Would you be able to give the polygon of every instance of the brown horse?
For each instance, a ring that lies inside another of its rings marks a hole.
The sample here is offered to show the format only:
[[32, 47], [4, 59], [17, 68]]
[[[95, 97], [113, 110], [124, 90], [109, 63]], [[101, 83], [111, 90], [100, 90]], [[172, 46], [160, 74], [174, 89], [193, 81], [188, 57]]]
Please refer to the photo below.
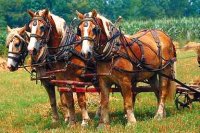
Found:
[[[9, 49], [8, 52], [8, 56], [7, 67], [10, 71], [14, 71], [18, 70], [19, 66], [19, 65], [23, 65], [26, 57], [27, 57], [28, 51], [27, 47], [30, 40], [30, 32], [29, 34], [26, 30], [27, 27], [25, 26], [21, 28], [17, 28], [11, 29], [8, 25], [7, 28], [7, 32], [8, 34], [6, 40], [6, 45]], [[65, 107], [63, 105], [63, 112], [65, 116], [65, 119], [68, 119], [69, 115]], [[61, 102], [63, 101], [61, 97]]]
[[[83, 55], [88, 58], [92, 55], [94, 56], [97, 62], [97, 75], [102, 75], [103, 72], [104, 76], [99, 76], [99, 86], [101, 90], [101, 115], [100, 122], [99, 126], [109, 124], [109, 110], [108, 106], [109, 100], [109, 88], [112, 84], [116, 84], [121, 90], [124, 101], [124, 107], [127, 114], [128, 124], [134, 124], [136, 121], [135, 117], [133, 113], [133, 101], [132, 95], [134, 92], [134, 88], [136, 83], [142, 81], [150, 80], [155, 81], [155, 75], [162, 73], [170, 77], [174, 77], [174, 70], [173, 63], [175, 59], [176, 55], [174, 46], [171, 39], [166, 34], [161, 31], [155, 30], [145, 30], [137, 33], [132, 36], [124, 35], [121, 30], [115, 27], [110, 21], [93, 10], [94, 11], [84, 14], [77, 12], [78, 17], [81, 21], [81, 22], [78, 28], [78, 32], [82, 39], [82, 49], [81, 51]], [[175, 89], [175, 84], [167, 78], [161, 77], [159, 79], [159, 99], [158, 109], [154, 118], [161, 119], [166, 116], [165, 107], [165, 103], [167, 96], [172, 97], [173, 93]]]
[[28, 51], [27, 50], [27, 46], [29, 41], [29, 37], [26, 31], [26, 27], [25, 26], [20, 28], [15, 28], [11, 29], [8, 25], [7, 28], [7, 32], [8, 34], [6, 40], [6, 45], [9, 49], [8, 51], [8, 55], [7, 68], [11, 71], [13, 71], [17, 70], [19, 65], [23, 64], [24, 61]]
[[[41, 10], [37, 12], [33, 12], [29, 10], [29, 13], [32, 18], [31, 22], [29, 24], [31, 31], [30, 37], [30, 42], [28, 46], [29, 53], [30, 53], [35, 63], [44, 63], [48, 57], [50, 61], [54, 60], [57, 63], [48, 63], [42, 67], [36, 67], [37, 72], [40, 77], [48, 76], [44, 73], [60, 69], [65, 69], [66, 71], [59, 73], [54, 73], [55, 78], [58, 80], [66, 80], [81, 81], [85, 80], [79, 76], [85, 72], [84, 68], [85, 62], [81, 58], [79, 54], [75, 55], [72, 51], [67, 50], [64, 48], [68, 48], [78, 54], [81, 49], [81, 45], [76, 45], [73, 47], [64, 47], [63, 46], [64, 50], [58, 47], [65, 45], [68, 33], [68, 28], [65, 29], [66, 25], [63, 19], [61, 19], [51, 13], [46, 9], [45, 10]], [[69, 110], [69, 123], [70, 125], [75, 123], [75, 112], [73, 94], [72, 92], [60, 92], [60, 95], [63, 100], [61, 100], [62, 104], [66, 106]], [[86, 107], [86, 100], [85, 93], [77, 93], [78, 101], [82, 114], [82, 126], [88, 125], [89, 117]], [[52, 91], [55, 96], [54, 85], [50, 83], [50, 79], [44, 82], [48, 85], [47, 87], [51, 86], [52, 88], [47, 90]], [[55, 103], [55, 99], [51, 103], [53, 108], [56, 109]], [[60, 87], [66, 87], [65, 85], [57, 84]], [[57, 113], [53, 115], [57, 117]], [[55, 57], [52, 59], [49, 57]], [[61, 43], [62, 37], [63, 39]]]

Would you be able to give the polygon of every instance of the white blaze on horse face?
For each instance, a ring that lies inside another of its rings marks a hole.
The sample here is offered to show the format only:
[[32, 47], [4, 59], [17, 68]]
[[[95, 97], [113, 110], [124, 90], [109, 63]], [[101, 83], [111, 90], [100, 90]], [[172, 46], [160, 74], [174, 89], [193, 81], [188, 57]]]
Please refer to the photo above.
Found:
[[[82, 44], [82, 48], [81, 52], [84, 54], [89, 54], [87, 53], [91, 52], [92, 48], [91, 43], [92, 45], [91, 41], [87, 40], [83, 40]], [[85, 25], [83, 29], [84, 29], [84, 36], [83, 34], [84, 38], [85, 38], [89, 37], [88, 33], [89, 25], [90, 27], [90, 22], [86, 22], [88, 23], [86, 27]]]
[[[28, 50], [31, 51], [35, 50], [33, 49], [39, 50], [39, 46], [40, 42], [38, 41], [36, 37], [30, 37], [30, 41], [28, 46]], [[36, 25], [33, 24], [32, 27], [31, 34], [36, 34], [37, 29], [38, 25], [38, 19]], [[34, 23], [34, 22], [33, 21], [33, 23]]]
[[[17, 64], [17, 63], [14, 59], [10, 58], [8, 58], [7, 65], [9, 67], [14, 66], [14, 68]], [[9, 45], [9, 49], [8, 52], [13, 52], [12, 49], [13, 51], [13, 47], [14, 45], [12, 41]], [[12, 53], [8, 53], [8, 57], [12, 57], [17, 58], [17, 55]]]

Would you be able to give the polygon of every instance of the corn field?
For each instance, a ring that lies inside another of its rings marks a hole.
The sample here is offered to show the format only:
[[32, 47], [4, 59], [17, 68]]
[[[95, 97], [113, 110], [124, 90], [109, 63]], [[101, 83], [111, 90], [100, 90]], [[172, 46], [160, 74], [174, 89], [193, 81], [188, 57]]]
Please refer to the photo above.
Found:
[[124, 21], [121, 25], [123, 30], [128, 33], [131, 34], [133, 34], [138, 31], [144, 29], [159, 29], [167, 33], [173, 40], [177, 41], [183, 45], [185, 42], [190, 41], [196, 41], [200, 40], [200, 18], [182, 18], [178, 19], [165, 19], [157, 20], [139, 21]]

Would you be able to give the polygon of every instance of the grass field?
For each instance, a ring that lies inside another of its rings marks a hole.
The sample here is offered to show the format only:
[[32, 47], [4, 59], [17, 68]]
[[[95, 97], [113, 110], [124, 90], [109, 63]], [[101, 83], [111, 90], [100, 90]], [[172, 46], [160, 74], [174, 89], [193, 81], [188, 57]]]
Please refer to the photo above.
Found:
[[[99, 120], [94, 120], [94, 115], [98, 105], [89, 98], [89, 114], [92, 119], [88, 128], [84, 129], [80, 128], [81, 117], [79, 108], [77, 107], [76, 111], [78, 116], [77, 118], [78, 122], [76, 128], [68, 128], [66, 123], [64, 123], [63, 117], [61, 111], [59, 110], [61, 119], [57, 125], [53, 125], [51, 122], [51, 111], [50, 106], [48, 101], [48, 97], [44, 88], [39, 84], [36, 85], [35, 82], [30, 81], [30, 77], [29, 74], [23, 71], [13, 72], [0, 72], [0, 133], [9, 132], [9, 133], [24, 132], [32, 133], [33, 132], [71, 132], [75, 133], [82, 132], [101, 132], [95, 130]], [[114, 93], [116, 94], [111, 94], [110, 111], [111, 129], [107, 132], [137, 132], [135, 133], [147, 132], [151, 133], [152, 132], [169, 132], [173, 133], [177, 132], [198, 133], [200, 132], [200, 103], [193, 103], [193, 109], [189, 110], [189, 109], [180, 110], [180, 111], [176, 109], [174, 103], [167, 103], [167, 118], [159, 121], [153, 119], [156, 109], [156, 99], [153, 93], [143, 93], [138, 95], [134, 112], [137, 120], [137, 124], [133, 127], [125, 127], [126, 121], [123, 116], [123, 107], [122, 98], [120, 94]], [[177, 52], [178, 57], [177, 68], [177, 75], [180, 80], [187, 83], [193, 80], [200, 78], [200, 68], [199, 68], [195, 57], [189, 57], [191, 56], [195, 56], [195, 53], [191, 51], [187, 52]], [[59, 99], [59, 96], [56, 97]]]

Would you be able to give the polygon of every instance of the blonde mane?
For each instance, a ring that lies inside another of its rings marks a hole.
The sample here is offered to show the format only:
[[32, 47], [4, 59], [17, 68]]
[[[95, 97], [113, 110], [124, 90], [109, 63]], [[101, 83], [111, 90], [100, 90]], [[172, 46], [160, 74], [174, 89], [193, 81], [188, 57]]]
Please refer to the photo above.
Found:
[[106, 25], [107, 24], [111, 25], [109, 24], [113, 25], [113, 23], [109, 20], [103, 16], [99, 14], [97, 14], [97, 17], [101, 19], [102, 20], [104, 29], [108, 38], [110, 38], [110, 29], [108, 28], [111, 28]]
[[[110, 38], [110, 28], [109, 30], [110, 26], [109, 28], [106, 24], [111, 25], [109, 24], [113, 25], [113, 23], [109, 20], [103, 16], [99, 14], [97, 14], [97, 18], [101, 19], [102, 21], [105, 32], [108, 38]], [[89, 17], [92, 17], [92, 12], [90, 12], [86, 14], [89, 14]]]
[[22, 28], [23, 27], [20, 28], [19, 27], [15, 28], [11, 29], [11, 30], [8, 34], [6, 38], [6, 45], [7, 47], [15, 35], [19, 35], [19, 33], [18, 33]]
[[65, 34], [66, 24], [65, 20], [62, 18], [56, 15], [52, 14], [51, 15], [55, 23], [57, 31], [59, 31], [57, 32], [63, 36]]

